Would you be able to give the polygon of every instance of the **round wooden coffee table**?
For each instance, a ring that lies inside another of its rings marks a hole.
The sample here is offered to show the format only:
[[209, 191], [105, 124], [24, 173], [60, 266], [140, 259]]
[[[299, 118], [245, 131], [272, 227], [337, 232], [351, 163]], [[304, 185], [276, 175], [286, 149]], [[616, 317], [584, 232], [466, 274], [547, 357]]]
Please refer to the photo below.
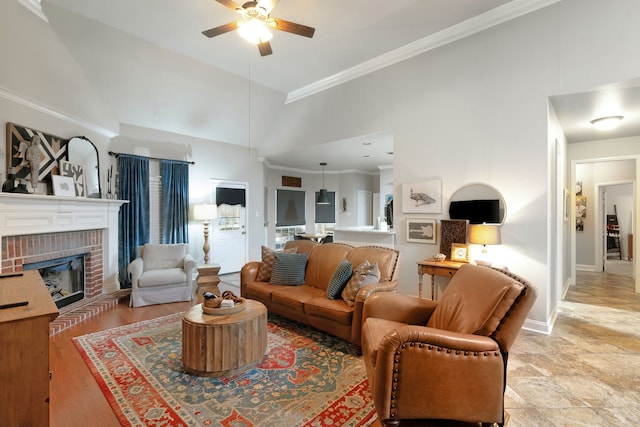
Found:
[[236, 313], [225, 315], [211, 315], [203, 313], [201, 304], [196, 305], [184, 313], [182, 324], [182, 361], [184, 366], [189, 373], [200, 376], [219, 376], [225, 374], [230, 374], [253, 367], [261, 361], [265, 353], [267, 344], [267, 309], [263, 304], [257, 301], [247, 299], [245, 309]]

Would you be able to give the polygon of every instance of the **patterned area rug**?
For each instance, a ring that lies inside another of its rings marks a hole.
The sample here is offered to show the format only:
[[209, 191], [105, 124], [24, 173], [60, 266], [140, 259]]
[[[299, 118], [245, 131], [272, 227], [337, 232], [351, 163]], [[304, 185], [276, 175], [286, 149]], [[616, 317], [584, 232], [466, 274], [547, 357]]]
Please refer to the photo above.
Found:
[[181, 325], [182, 313], [172, 315], [74, 338], [75, 343], [122, 425], [127, 426], [227, 426], [232, 427], [257, 426], [261, 427], [280, 426], [370, 426], [377, 417], [369, 394], [364, 363], [350, 344], [301, 325], [269, 314], [267, 355], [256, 368], [234, 376], [215, 378], [204, 378], [187, 374], [181, 364]]

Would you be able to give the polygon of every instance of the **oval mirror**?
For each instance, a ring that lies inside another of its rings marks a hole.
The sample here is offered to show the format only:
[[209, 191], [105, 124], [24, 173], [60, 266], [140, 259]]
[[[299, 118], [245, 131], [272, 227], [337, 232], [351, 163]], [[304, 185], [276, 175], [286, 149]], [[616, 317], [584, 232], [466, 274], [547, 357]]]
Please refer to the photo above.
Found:
[[68, 143], [68, 156], [69, 162], [82, 165], [84, 166], [85, 179], [86, 183], [86, 196], [92, 198], [101, 198], [100, 176], [98, 151], [94, 144], [87, 138], [83, 136], [77, 136], [70, 139]]
[[503, 223], [506, 217], [506, 203], [500, 192], [494, 188], [488, 185], [480, 183], [473, 183], [464, 186], [455, 191], [450, 200], [449, 215], [450, 219], [467, 219], [471, 224], [494, 223]]

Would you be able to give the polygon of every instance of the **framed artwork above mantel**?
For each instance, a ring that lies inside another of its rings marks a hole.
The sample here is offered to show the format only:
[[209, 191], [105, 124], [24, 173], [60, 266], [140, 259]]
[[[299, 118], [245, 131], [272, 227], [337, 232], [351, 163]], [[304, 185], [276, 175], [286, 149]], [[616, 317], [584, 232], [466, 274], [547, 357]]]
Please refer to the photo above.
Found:
[[[41, 131], [17, 125], [13, 123], [7, 123], [7, 148], [6, 152], [7, 164], [7, 173], [13, 168], [16, 180], [25, 182], [30, 188], [31, 176], [31, 164], [38, 164], [37, 187], [34, 191], [39, 194], [52, 194], [51, 179], [52, 174], [58, 174], [58, 161], [67, 159], [67, 140], [57, 136], [45, 133]], [[34, 163], [30, 163], [27, 159], [27, 150], [36, 136], [39, 143], [39, 158], [34, 159]]]

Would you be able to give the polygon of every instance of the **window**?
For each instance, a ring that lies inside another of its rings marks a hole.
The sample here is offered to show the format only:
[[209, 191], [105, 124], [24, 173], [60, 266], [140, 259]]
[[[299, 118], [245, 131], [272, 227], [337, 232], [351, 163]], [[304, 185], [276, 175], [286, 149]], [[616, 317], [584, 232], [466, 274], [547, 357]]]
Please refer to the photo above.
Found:
[[305, 213], [305, 191], [285, 190], [276, 190], [276, 227], [282, 227], [304, 225], [306, 224]]
[[[335, 224], [335, 192], [328, 192], [329, 204], [314, 204], [315, 208], [315, 224]], [[316, 191], [314, 200], [317, 200], [319, 192]]]

